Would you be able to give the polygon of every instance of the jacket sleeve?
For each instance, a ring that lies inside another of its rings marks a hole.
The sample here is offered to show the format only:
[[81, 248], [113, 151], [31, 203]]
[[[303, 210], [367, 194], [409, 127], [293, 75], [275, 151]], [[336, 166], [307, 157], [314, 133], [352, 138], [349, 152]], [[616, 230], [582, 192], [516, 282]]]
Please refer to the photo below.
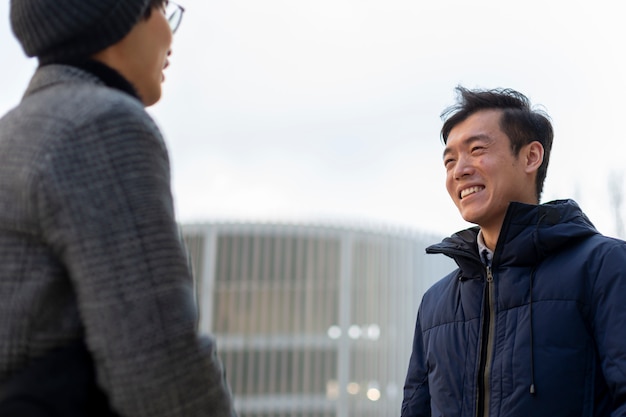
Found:
[[141, 106], [121, 105], [112, 107], [88, 123], [68, 128], [67, 136], [48, 145], [38, 188], [38, 210], [44, 238], [64, 265], [75, 292], [88, 347], [94, 358], [98, 382], [108, 394], [112, 407], [122, 415], [135, 417], [212, 416], [234, 416], [231, 397], [214, 341], [197, 333], [197, 315], [191, 274], [175, 220], [170, 187], [168, 155], [158, 129]]
[[423, 344], [423, 337], [420, 322], [420, 313], [418, 312], [414, 334], [413, 346], [404, 387], [404, 396], [401, 411], [401, 417], [427, 417], [431, 415], [430, 396], [428, 381], [428, 372]]
[[612, 416], [626, 416], [626, 337], [624, 337], [624, 323], [626, 323], [626, 242], [617, 241], [618, 243], [608, 250], [605, 255], [599, 259], [600, 263], [593, 291], [593, 326], [603, 373], [609, 389], [613, 406]]

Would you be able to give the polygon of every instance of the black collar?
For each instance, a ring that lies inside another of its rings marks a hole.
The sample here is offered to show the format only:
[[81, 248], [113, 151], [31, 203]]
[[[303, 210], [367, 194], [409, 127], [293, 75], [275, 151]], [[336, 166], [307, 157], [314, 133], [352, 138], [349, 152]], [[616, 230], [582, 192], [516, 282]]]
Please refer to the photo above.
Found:
[[83, 70], [95, 76], [103, 82], [107, 86], [124, 92], [132, 96], [141, 101], [137, 91], [133, 85], [116, 70], [98, 61], [90, 59], [83, 60], [58, 61], [47, 63], [44, 65], [55, 64], [69, 65]]

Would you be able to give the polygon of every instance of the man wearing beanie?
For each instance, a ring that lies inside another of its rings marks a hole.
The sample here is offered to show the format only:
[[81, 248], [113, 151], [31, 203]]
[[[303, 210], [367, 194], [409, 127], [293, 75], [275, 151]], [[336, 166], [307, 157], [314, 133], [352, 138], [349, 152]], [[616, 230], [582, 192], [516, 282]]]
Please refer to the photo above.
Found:
[[124, 416], [129, 417], [234, 416], [231, 395], [212, 338], [197, 334], [197, 314], [191, 273], [174, 216], [167, 151], [160, 131], [143, 108], [159, 101], [164, 68], [168, 65], [172, 37], [184, 9], [166, 0], [11, 0], [11, 26], [27, 56], [38, 58], [39, 65], [19, 105], [0, 119], [0, 416]]

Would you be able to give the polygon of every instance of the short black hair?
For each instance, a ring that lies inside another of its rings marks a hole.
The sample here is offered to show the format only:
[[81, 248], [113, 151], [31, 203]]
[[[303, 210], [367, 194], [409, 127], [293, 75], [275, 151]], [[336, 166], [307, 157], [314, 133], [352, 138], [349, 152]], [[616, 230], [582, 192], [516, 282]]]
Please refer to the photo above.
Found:
[[148, 6], [147, 7], [144, 13], [144, 18], [146, 19], [150, 18], [152, 11], [156, 8], [161, 8], [167, 5], [169, 0], [149, 0]]
[[543, 190], [543, 186], [546, 176], [554, 135], [552, 125], [548, 115], [544, 111], [532, 107], [529, 99], [521, 93], [512, 89], [499, 88], [495, 89], [477, 89], [471, 90], [457, 85], [457, 103], [447, 108], [442, 112], [441, 117], [444, 121], [441, 131], [442, 142], [447, 143], [448, 136], [454, 127], [476, 112], [484, 110], [501, 110], [500, 128], [509, 138], [513, 155], [517, 156], [523, 146], [536, 140], [544, 147], [544, 156], [543, 161], [537, 172], [536, 183], [536, 192], [538, 201]]

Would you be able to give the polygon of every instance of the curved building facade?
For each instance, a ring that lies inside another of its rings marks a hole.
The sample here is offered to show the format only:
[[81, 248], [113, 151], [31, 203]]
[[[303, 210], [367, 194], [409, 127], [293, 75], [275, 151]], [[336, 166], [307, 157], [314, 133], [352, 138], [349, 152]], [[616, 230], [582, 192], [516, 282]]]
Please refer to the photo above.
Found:
[[240, 417], [372, 417], [399, 415], [403, 384], [411, 348], [416, 312], [423, 293], [432, 283], [453, 268], [453, 262], [442, 256], [425, 255], [424, 248], [440, 238], [403, 230], [324, 225], [299, 225], [206, 223], [181, 226], [193, 264], [200, 315], [200, 330], [213, 333], [217, 339], [219, 353], [224, 363], [235, 399], [235, 405]]

